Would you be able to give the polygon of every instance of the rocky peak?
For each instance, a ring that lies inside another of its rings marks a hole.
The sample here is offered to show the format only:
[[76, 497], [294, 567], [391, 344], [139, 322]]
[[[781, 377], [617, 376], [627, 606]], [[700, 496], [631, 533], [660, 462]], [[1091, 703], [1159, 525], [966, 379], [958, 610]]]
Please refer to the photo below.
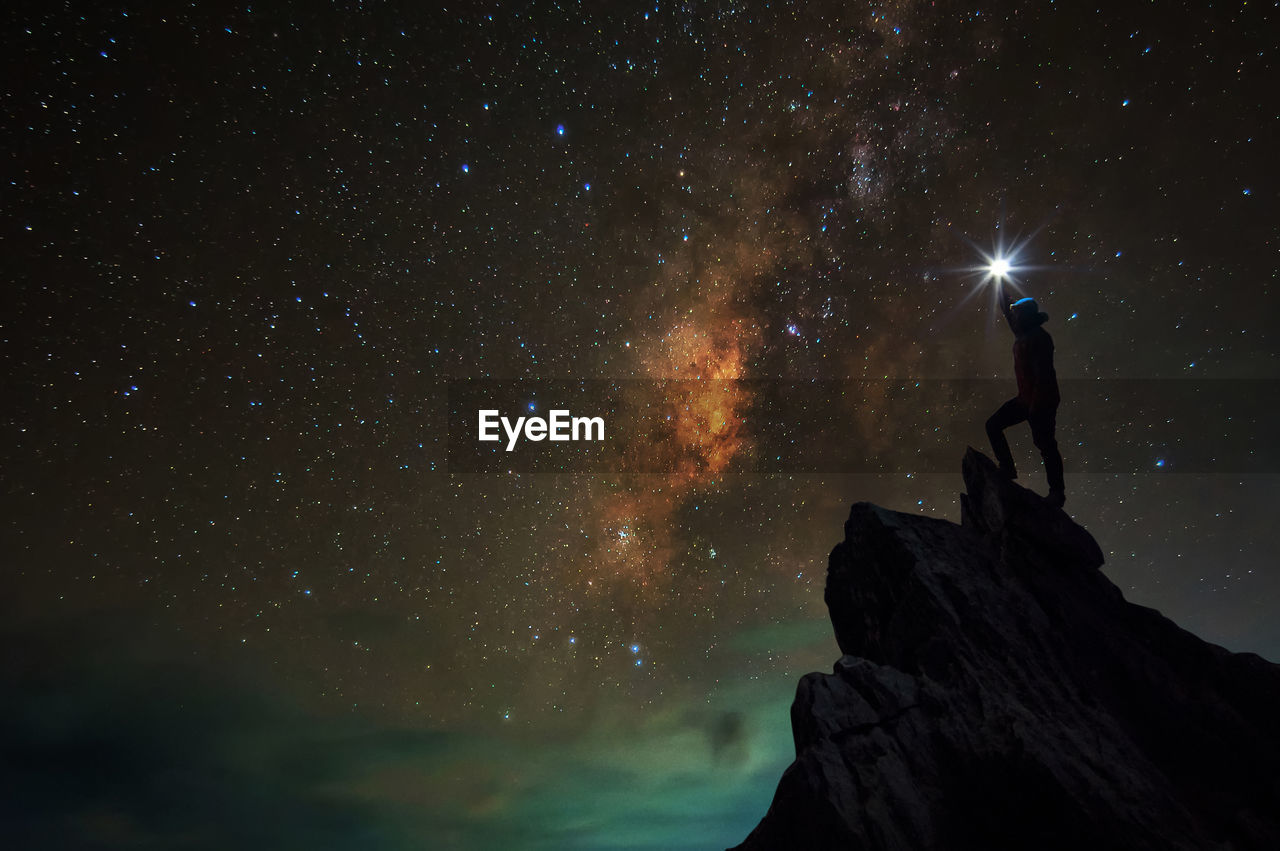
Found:
[[856, 503], [829, 561], [825, 598], [842, 656], [831, 673], [802, 677], [791, 712], [797, 759], [784, 773], [768, 813], [739, 849], [1280, 848], [1280, 668], [1252, 654], [1233, 654], [1186, 632], [1154, 610], [1131, 604], [1099, 570], [1104, 557], [1092, 535], [1034, 493], [1003, 478], [989, 458], [970, 448], [964, 459], [961, 525]]

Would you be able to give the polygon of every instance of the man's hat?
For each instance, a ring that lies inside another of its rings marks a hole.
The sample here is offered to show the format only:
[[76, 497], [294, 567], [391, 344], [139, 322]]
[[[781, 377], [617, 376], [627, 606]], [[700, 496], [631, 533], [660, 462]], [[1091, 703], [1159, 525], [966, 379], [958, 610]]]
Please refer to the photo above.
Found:
[[1011, 310], [1025, 321], [1032, 322], [1036, 325], [1044, 324], [1049, 318], [1048, 314], [1040, 312], [1037, 302], [1032, 298], [1026, 297], [1014, 302], [1011, 306]]

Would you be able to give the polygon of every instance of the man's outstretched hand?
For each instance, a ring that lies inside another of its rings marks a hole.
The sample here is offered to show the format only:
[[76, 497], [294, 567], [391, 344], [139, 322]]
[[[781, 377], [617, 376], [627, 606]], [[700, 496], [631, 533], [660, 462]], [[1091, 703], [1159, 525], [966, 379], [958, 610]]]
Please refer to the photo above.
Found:
[[997, 279], [996, 286], [996, 296], [1002, 312], [1012, 325], [1011, 310], [1011, 306], [1006, 295], [1004, 283], [1003, 279]]

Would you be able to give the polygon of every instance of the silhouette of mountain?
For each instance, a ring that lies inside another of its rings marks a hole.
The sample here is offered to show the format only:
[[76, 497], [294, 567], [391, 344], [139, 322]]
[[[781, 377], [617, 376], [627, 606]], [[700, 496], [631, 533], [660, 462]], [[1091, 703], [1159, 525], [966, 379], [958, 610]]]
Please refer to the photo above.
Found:
[[790, 712], [797, 758], [784, 773], [768, 812], [738, 849], [1280, 849], [1280, 667], [1253, 654], [1233, 653], [1195, 637], [1152, 609], [1133, 604], [1099, 571], [1104, 555], [1090, 534], [1033, 492], [1003, 478], [989, 458], [970, 448], [963, 461], [962, 524], [854, 504], [843, 539], [830, 554], [825, 596], [842, 656], [831, 673], [803, 676]]

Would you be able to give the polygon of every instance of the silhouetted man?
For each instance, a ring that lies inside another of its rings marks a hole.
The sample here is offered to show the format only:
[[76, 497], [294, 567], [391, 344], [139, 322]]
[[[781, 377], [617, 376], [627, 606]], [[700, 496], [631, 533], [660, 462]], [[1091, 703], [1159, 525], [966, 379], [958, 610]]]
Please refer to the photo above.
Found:
[[1053, 341], [1043, 327], [1049, 316], [1041, 311], [1033, 298], [1023, 298], [1009, 305], [1001, 282], [998, 286], [997, 296], [1005, 316], [1015, 336], [1013, 351], [1018, 395], [1001, 406], [986, 422], [986, 430], [1001, 471], [1010, 478], [1016, 478], [1016, 470], [1008, 442], [1003, 432], [1008, 427], [1025, 421], [1029, 422], [1034, 444], [1040, 452], [1044, 463], [1049, 486], [1048, 501], [1059, 508], [1065, 503], [1063, 464], [1055, 437], [1056, 412], [1060, 399], [1053, 362]]

